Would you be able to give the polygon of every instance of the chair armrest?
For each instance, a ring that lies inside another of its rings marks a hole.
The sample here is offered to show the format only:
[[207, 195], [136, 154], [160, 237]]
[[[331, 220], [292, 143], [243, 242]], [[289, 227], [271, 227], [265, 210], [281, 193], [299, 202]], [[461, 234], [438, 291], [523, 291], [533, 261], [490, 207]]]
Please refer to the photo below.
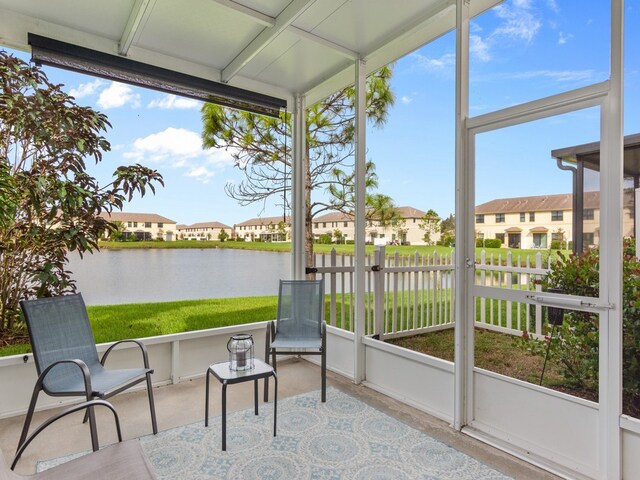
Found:
[[147, 349], [143, 342], [133, 339], [125, 339], [116, 342], [109, 347], [102, 356], [101, 363], [104, 366], [107, 358], [111, 351], [118, 345], [124, 343], [133, 343], [137, 344], [141, 351], [143, 358], [144, 368], [149, 369], [149, 365]]
[[86, 399], [87, 401], [91, 400], [93, 390], [92, 389], [91, 378], [89, 369], [85, 362], [80, 359], [63, 359], [65, 360], [60, 360], [51, 364], [40, 374], [36, 383], [36, 389], [44, 389], [43, 383], [46, 376], [55, 366], [65, 363], [69, 363], [77, 365], [80, 369], [82, 373], [85, 387]]
[[90, 400], [70, 407], [48, 419], [33, 431], [21, 445], [18, 449], [10, 468], [13, 471], [22, 454], [27, 447], [35, 438], [39, 434], [50, 425], [60, 419], [68, 415], [77, 411], [96, 406], [104, 406], [110, 409], [113, 414], [119, 442], [122, 442], [122, 438], [120, 424], [118, 415], [114, 408], [110, 403], [103, 400]]

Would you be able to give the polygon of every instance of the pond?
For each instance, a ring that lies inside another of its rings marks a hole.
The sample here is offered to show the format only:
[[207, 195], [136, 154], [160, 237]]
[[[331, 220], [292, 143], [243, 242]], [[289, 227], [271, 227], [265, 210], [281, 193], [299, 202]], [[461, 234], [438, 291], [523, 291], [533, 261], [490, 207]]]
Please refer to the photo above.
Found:
[[207, 248], [199, 249], [103, 250], [93, 254], [86, 254], [82, 260], [75, 252], [69, 255], [69, 268], [87, 305], [98, 305], [232, 297], [278, 295], [278, 279], [290, 277], [290, 255], [286, 253]]

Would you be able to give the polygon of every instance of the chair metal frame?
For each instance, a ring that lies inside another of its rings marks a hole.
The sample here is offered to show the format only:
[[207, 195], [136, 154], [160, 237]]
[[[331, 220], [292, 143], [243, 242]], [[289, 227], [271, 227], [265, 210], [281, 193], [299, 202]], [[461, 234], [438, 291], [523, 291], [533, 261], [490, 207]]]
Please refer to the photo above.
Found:
[[[265, 362], [270, 365], [270, 359], [275, 372], [277, 371], [276, 360], [277, 355], [321, 355], [321, 401], [326, 403], [326, 323], [324, 319], [324, 285], [322, 280], [280, 280], [279, 288], [278, 317], [275, 321], [269, 321], [267, 325], [265, 344]], [[314, 288], [318, 288], [320, 297], [319, 304], [319, 312], [315, 312], [319, 315], [320, 323], [320, 338], [321, 342], [319, 350], [314, 350], [307, 348], [298, 349], [294, 348], [288, 348], [285, 350], [275, 348], [270, 345], [277, 339], [278, 329], [278, 322], [280, 319], [283, 286], [288, 284], [304, 284]], [[264, 396], [264, 401], [268, 402], [268, 389], [269, 379], [265, 377]]]
[[[80, 358], [71, 358], [59, 360], [50, 364], [43, 365], [36, 347], [33, 347], [33, 325], [32, 308], [40, 302], [80, 302], [84, 306], [81, 294], [75, 294], [62, 296], [29, 300], [21, 300], [20, 305], [25, 317], [33, 349], [33, 356], [37, 371], [39, 375], [34, 388], [18, 445], [18, 451], [26, 441], [40, 391], [44, 391], [47, 395], [64, 397], [69, 396], [84, 396], [87, 402], [95, 398], [105, 400], [133, 386], [146, 380], [148, 397], [153, 431], [154, 435], [158, 432], [152, 386], [151, 374], [155, 371], [149, 367], [148, 355], [146, 347], [140, 340], [127, 339], [115, 342], [106, 350], [99, 362], [102, 369], [105, 365], [106, 359], [114, 348], [123, 343], [134, 343], [140, 348], [144, 366], [144, 374], [133, 378], [113, 390], [107, 391], [95, 391], [92, 385], [91, 375], [88, 365]], [[45, 380], [54, 367], [65, 363], [77, 366], [82, 375], [84, 386], [83, 391], [64, 391], [58, 392], [44, 384]], [[97, 451], [99, 447], [96, 431], [96, 421], [93, 406], [88, 407], [83, 422], [89, 421], [93, 451]], [[92, 347], [91, 355], [98, 359], [97, 349], [94, 341], [88, 348]], [[86, 326], [91, 330], [85, 308], [83, 320], [87, 322]]]

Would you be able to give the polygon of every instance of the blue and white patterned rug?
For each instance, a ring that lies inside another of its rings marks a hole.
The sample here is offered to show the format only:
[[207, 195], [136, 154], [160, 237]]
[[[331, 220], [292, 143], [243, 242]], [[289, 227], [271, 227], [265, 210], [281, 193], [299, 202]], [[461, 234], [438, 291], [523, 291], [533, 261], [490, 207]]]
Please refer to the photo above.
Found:
[[327, 403], [321, 403], [319, 391], [281, 400], [278, 406], [277, 436], [273, 437], [273, 404], [260, 404], [260, 414], [256, 417], [252, 409], [228, 415], [227, 426], [227, 452], [221, 452], [221, 417], [211, 419], [207, 428], [200, 422], [141, 438], [141, 443], [160, 479], [185, 479], [194, 480], [215, 479], [272, 480], [291, 479], [336, 480], [340, 479], [395, 480], [409, 479], [504, 480], [509, 478], [469, 456], [462, 453], [336, 389], [330, 388], [327, 393]]
[[[227, 420], [227, 452], [221, 451], [221, 417], [210, 418], [209, 427], [205, 428], [203, 421], [143, 437], [140, 441], [160, 480], [216, 480], [221, 479], [264, 480], [445, 480], [506, 480], [510, 478], [484, 464], [334, 388], [328, 388], [326, 404], [320, 403], [320, 392], [313, 392], [281, 400], [278, 406], [277, 436], [273, 438], [273, 404], [260, 404], [260, 413], [255, 417], [253, 409], [229, 414]], [[71, 459], [71, 457], [38, 463], [39, 471]]]

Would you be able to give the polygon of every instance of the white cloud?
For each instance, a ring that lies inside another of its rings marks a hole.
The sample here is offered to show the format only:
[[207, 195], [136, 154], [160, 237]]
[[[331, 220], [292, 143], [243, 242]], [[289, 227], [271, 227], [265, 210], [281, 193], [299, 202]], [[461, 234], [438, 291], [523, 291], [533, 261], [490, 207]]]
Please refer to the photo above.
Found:
[[69, 94], [77, 99], [89, 96], [94, 94], [104, 83], [101, 79], [97, 79], [93, 81], [88, 83], [83, 83], [76, 87], [70, 89]]
[[567, 41], [571, 39], [574, 36], [571, 34], [565, 34], [562, 32], [559, 33], [558, 43], [559, 45], [563, 45], [567, 43]]
[[549, 9], [556, 13], [560, 10], [556, 0], [547, 0], [547, 4]]
[[195, 178], [205, 184], [209, 182], [210, 178], [216, 174], [211, 171], [205, 166], [200, 165], [191, 169], [185, 174], [187, 177], [191, 177]]
[[104, 109], [123, 107], [126, 104], [130, 104], [135, 108], [140, 107], [140, 95], [134, 92], [132, 87], [121, 83], [113, 82], [99, 94], [98, 106]]
[[531, 12], [531, 5], [529, 0], [514, 0], [512, 6], [503, 4], [495, 7], [494, 10], [499, 18], [503, 20], [502, 24], [494, 30], [493, 35], [503, 36], [530, 41], [535, 37], [542, 25], [541, 21]]
[[172, 109], [197, 109], [201, 107], [202, 102], [192, 99], [181, 97], [174, 95], [170, 94], [166, 94], [160, 98], [152, 100], [147, 106], [149, 108]]
[[401, 100], [401, 103], [406, 105], [412, 102], [412, 99], [408, 96], [404, 95], [406, 96], [402, 96], [400, 100]]
[[412, 57], [416, 59], [417, 64], [421, 67], [427, 70], [441, 70], [447, 67], [455, 65], [455, 54], [451, 53], [445, 54], [438, 58], [432, 58], [422, 55], [418, 53], [412, 53]]
[[169, 165], [173, 167], [189, 167], [192, 172], [198, 167], [207, 165], [221, 168], [233, 164], [233, 158], [230, 150], [222, 149], [203, 149], [200, 135], [193, 131], [180, 128], [169, 127], [164, 130], [135, 140], [131, 150], [123, 154], [124, 157], [140, 163], [145, 162]]
[[489, 51], [490, 47], [488, 43], [483, 40], [479, 35], [470, 35], [469, 39], [470, 41], [470, 53], [474, 56], [479, 60], [483, 62], [487, 62], [491, 59], [491, 55]]

